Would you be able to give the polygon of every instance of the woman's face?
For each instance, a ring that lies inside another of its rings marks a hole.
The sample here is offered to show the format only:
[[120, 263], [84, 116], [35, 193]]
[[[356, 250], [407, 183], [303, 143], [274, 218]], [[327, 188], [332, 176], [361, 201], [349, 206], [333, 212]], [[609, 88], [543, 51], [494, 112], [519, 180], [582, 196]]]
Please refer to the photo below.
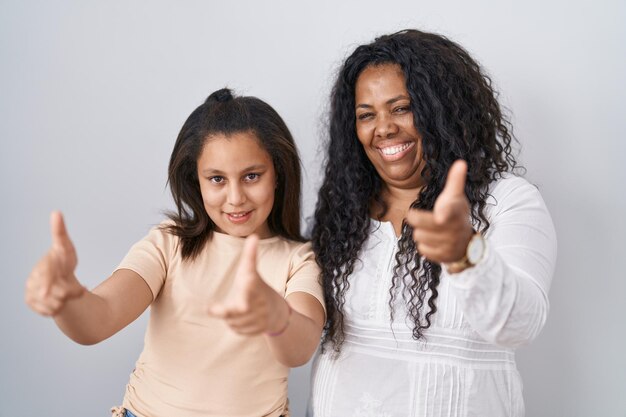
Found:
[[421, 136], [414, 126], [410, 102], [403, 73], [398, 64], [384, 64], [366, 67], [358, 77], [355, 88], [356, 133], [369, 159], [382, 179], [388, 187], [407, 189], [416, 189], [425, 185], [421, 174], [423, 168]]
[[246, 237], [254, 233], [265, 239], [271, 235], [267, 219], [273, 207], [276, 184], [276, 175], [272, 160], [255, 135], [249, 132], [239, 132], [229, 136], [215, 135], [207, 139], [197, 163], [197, 170], [204, 207], [208, 215], [215, 224], [218, 232], [240, 237]]

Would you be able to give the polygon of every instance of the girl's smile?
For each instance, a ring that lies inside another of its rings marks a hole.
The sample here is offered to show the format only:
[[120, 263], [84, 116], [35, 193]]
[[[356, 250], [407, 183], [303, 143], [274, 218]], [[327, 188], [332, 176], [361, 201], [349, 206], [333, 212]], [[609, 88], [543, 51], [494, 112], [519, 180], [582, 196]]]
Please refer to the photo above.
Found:
[[244, 223], [250, 219], [252, 211], [246, 211], [248, 212], [229, 213], [225, 213], [229, 221], [230, 221], [236, 224], [240, 224]]

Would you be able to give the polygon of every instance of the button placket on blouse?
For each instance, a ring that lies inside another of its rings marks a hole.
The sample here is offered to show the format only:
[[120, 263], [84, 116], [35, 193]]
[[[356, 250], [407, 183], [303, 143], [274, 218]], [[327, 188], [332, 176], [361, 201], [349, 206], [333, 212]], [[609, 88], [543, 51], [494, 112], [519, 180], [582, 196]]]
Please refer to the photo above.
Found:
[[390, 318], [389, 295], [389, 289], [391, 288], [393, 273], [393, 268], [395, 264], [395, 256], [397, 249], [397, 240], [393, 226], [390, 222], [385, 222], [380, 224], [378, 231], [384, 244], [384, 256], [380, 257], [379, 272], [376, 278], [377, 302], [376, 300], [377, 315], [377, 319], [380, 324], [386, 327], [390, 325], [388, 322]]

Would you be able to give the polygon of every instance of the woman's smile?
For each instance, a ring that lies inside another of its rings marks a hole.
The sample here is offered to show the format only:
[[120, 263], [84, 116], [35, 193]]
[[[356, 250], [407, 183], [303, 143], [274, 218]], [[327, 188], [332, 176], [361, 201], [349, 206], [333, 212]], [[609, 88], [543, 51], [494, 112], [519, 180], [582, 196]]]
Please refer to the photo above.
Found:
[[388, 144], [382, 145], [378, 145], [377, 147], [382, 157], [385, 161], [392, 162], [396, 161], [401, 159], [411, 152], [411, 148], [415, 147], [415, 142], [406, 142], [402, 143]]
[[365, 68], [358, 77], [355, 87], [355, 125], [357, 136], [368, 158], [387, 187], [415, 190], [415, 196], [424, 183], [422, 176], [423, 165], [421, 145], [422, 137], [415, 127], [410, 98], [407, 91], [403, 73], [399, 66], [394, 64], [384, 64]]

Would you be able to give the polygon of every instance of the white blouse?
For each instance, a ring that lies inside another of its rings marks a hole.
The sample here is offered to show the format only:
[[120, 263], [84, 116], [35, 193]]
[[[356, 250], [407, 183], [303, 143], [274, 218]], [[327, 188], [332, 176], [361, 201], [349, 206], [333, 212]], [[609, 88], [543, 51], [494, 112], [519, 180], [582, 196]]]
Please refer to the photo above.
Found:
[[324, 354], [318, 353], [313, 364], [311, 396], [307, 413], [308, 417], [519, 417], [524, 415], [521, 380], [515, 364], [514, 348], [531, 341], [544, 325], [549, 307], [547, 296], [556, 260], [556, 235], [550, 215], [536, 187], [519, 177], [508, 176], [491, 185], [486, 213], [491, 225], [486, 233], [487, 253], [480, 263], [458, 274], [447, 274], [444, 267], [438, 289], [437, 311], [431, 318], [431, 327], [424, 332], [425, 338], [417, 341], [412, 338], [412, 322], [406, 318], [406, 307], [400, 289], [395, 298], [395, 321], [390, 323], [389, 294], [398, 241], [391, 223], [372, 221], [371, 233], [363, 248], [354, 272], [350, 277], [345, 306], [345, 341], [339, 356], [335, 358], [330, 345]]

